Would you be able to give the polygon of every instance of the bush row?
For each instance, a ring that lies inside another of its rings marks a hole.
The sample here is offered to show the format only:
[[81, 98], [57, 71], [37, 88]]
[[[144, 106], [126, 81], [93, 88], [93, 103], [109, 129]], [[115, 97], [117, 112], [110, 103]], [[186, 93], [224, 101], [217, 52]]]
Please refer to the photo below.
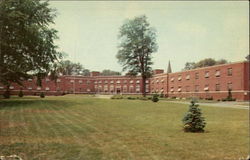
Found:
[[113, 99], [124, 99], [135, 100], [139, 99], [140, 100], [150, 100], [153, 98], [150, 96], [145, 96], [147, 97], [139, 96], [140, 95], [136, 96], [130, 95], [132, 96], [128, 95], [114, 95], [110, 98]]

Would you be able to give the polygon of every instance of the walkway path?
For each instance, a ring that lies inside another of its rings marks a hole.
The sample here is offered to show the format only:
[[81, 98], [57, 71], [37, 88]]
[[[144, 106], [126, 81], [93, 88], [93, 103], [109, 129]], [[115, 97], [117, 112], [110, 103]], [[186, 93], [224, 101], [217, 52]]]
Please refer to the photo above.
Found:
[[[219, 107], [231, 108], [242, 109], [249, 109], [249, 102], [219, 102], [217, 103], [198, 103], [199, 105], [204, 106]], [[190, 102], [176, 101], [166, 101], [169, 102], [173, 103], [186, 104], [190, 104]]]

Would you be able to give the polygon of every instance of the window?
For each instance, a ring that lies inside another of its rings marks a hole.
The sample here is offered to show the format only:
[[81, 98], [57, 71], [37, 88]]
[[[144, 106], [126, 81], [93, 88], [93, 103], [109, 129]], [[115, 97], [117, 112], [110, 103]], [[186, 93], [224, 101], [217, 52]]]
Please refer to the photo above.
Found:
[[60, 81], [61, 83], [61, 79], [60, 79], [55, 80], [59, 83]]
[[134, 91], [134, 87], [132, 86], [131, 85], [129, 89], [130, 93], [133, 93]]
[[32, 90], [32, 87], [28, 87], [28, 90]]
[[119, 80], [115, 82], [118, 84], [120, 84], [120, 80]]
[[199, 79], [199, 73], [195, 73], [195, 79]]
[[103, 82], [101, 81], [97, 82], [100, 84]]
[[209, 91], [209, 85], [207, 84], [206, 86], [205, 84], [204, 91]]
[[182, 79], [181, 75], [179, 75], [178, 80], [179, 81], [183, 80]]
[[108, 82], [106, 79], [104, 83], [107, 84]]
[[137, 93], [140, 92], [140, 85], [137, 85], [136, 87], [136, 91]]
[[171, 87], [170, 91], [173, 92], [174, 92], [174, 87]]
[[127, 82], [127, 80], [124, 80], [123, 83], [126, 84]]
[[41, 90], [41, 87], [37, 87], [37, 90]]
[[33, 79], [29, 79], [27, 80], [31, 82], [32, 80]]
[[50, 90], [49, 87], [46, 87], [45, 89], [46, 91]]
[[182, 88], [181, 90], [181, 86], [178, 87], [178, 92], [181, 92]]
[[215, 75], [216, 77], [220, 77], [220, 70], [216, 70]]
[[149, 80], [146, 80], [146, 83], [149, 83]]
[[186, 92], [190, 92], [190, 86], [186, 86]]
[[46, 82], [49, 82], [50, 81], [49, 78], [46, 78]]
[[79, 80], [79, 83], [82, 84], [82, 80]]
[[106, 85], [104, 85], [104, 92], [107, 92], [108, 90], [108, 86]]
[[164, 83], [164, 79], [162, 79], [161, 82]]
[[130, 83], [133, 83], [133, 80], [131, 80]]
[[190, 75], [186, 75], [186, 80], [189, 80], [190, 79]]
[[232, 68], [228, 68], [228, 73], [227, 71], [228, 75], [228, 76], [232, 76]]
[[87, 80], [87, 84], [90, 84], [90, 80]]
[[216, 84], [215, 86], [215, 90], [218, 91], [220, 91], [220, 84]]
[[123, 87], [123, 92], [125, 92], [126, 94], [127, 90], [127, 86], [125, 84]]
[[9, 89], [14, 89], [14, 86], [10, 86]]
[[115, 82], [113, 80], [109, 82], [112, 84]]
[[195, 92], [199, 92], [199, 85], [195, 85]]
[[74, 83], [74, 80], [70, 80], [71, 83]]
[[209, 71], [205, 71], [205, 78], [209, 78]]
[[174, 77], [172, 77], [171, 80], [172, 83], [174, 81]]
[[140, 80], [137, 80], [136, 83], [139, 84], [140, 82]]
[[232, 90], [232, 82], [229, 82], [227, 85], [228, 90]]
[[0, 89], [4, 89], [4, 87], [2, 86], [0, 86]]

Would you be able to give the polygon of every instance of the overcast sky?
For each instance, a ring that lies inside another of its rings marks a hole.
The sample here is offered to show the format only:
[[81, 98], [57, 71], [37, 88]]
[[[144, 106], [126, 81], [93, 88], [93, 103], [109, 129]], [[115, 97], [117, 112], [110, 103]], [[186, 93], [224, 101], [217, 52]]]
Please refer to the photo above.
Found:
[[68, 55], [67, 59], [82, 63], [85, 68], [92, 70], [101, 71], [104, 69], [109, 69], [119, 71], [122, 69], [116, 58], [118, 40], [117, 36], [121, 25], [123, 24], [125, 19], [141, 15], [146, 15], [151, 26], [157, 30], [157, 42], [159, 47], [157, 52], [153, 54], [153, 68], [160, 68], [166, 70], [169, 59], [174, 72], [182, 69], [187, 61], [198, 61], [205, 58], [226, 59], [233, 62], [244, 60], [246, 55], [249, 54], [249, 5], [247, 1], [231, 2], [233, 1], [210, 1], [202, 2], [192, 1], [188, 2], [180, 1], [175, 2], [167, 1], [146, 2], [138, 1], [115, 1], [97, 1], [93, 2], [83, 1], [52, 1], [50, 3], [52, 8], [56, 8], [58, 13], [53, 27], [59, 31], [58, 35], [60, 39], [56, 42], [62, 51], [66, 52]]

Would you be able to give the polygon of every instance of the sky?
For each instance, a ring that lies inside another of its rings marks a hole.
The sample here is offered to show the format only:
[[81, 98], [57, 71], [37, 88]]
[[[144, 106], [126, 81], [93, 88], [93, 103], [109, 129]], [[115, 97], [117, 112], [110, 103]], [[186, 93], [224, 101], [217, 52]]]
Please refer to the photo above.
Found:
[[146, 15], [151, 26], [155, 28], [157, 36], [158, 51], [153, 54], [153, 69], [162, 69], [167, 70], [168, 62], [170, 59], [172, 70], [175, 72], [180, 71], [184, 66], [186, 62], [196, 62], [205, 58], [213, 58], [217, 60], [223, 58], [231, 62], [240, 61], [244, 60], [249, 53], [249, 6], [248, 1], [207, 1], [203, 2], [193, 1], [125, 1], [50, 1], [50, 7], [56, 9], [57, 15], [55, 19], [55, 24], [51, 26], [57, 30], [59, 38], [56, 43], [59, 47], [59, 51], [63, 51], [69, 55], [65, 58], [72, 61], [81, 63], [84, 67], [93, 71], [101, 71], [104, 69], [109, 69], [122, 72], [122, 68], [115, 56], [118, 50], [117, 46], [119, 42], [118, 35], [119, 29], [126, 19], [132, 19], [137, 16]]

